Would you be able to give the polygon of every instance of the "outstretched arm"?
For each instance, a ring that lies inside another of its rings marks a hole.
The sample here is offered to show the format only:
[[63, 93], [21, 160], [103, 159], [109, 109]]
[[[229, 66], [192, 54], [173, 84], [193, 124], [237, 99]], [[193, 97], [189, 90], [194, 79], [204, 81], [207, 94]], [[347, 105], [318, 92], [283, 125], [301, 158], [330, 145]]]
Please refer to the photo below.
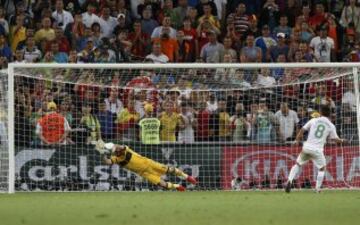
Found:
[[303, 137], [305, 130], [304, 128], [301, 128], [298, 133], [295, 140], [295, 144], [299, 144], [301, 141]]
[[110, 159], [105, 155], [103, 155], [103, 160], [104, 164], [108, 165], [112, 165], [113, 164], [111, 160], [112, 159]]

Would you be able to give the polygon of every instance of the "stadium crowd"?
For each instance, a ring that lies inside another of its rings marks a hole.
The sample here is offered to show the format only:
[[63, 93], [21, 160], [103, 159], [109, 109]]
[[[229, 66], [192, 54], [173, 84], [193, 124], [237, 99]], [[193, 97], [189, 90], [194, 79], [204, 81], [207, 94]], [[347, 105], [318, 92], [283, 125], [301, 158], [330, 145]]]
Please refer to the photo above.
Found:
[[[313, 62], [360, 61], [360, 8], [356, 0], [343, 1], [261, 0], [142, 0], [80, 0], [76, 1], [60, 0], [11, 1], [2, 0], [0, 8], [0, 67], [6, 68], [8, 62], [99, 63], [119, 63], [146, 62], [150, 63], [191, 62], [219, 63], [224, 62]], [[60, 82], [52, 85], [43, 80], [17, 79], [17, 136], [30, 138], [23, 143], [54, 143], [41, 134], [47, 129], [41, 125], [48, 115], [52, 114], [63, 123], [60, 134], [56, 139], [51, 132], [49, 138], [55, 138], [56, 142], [69, 143], [76, 141], [69, 133], [81, 132], [80, 125], [87, 127], [87, 142], [105, 138], [139, 139], [138, 123], [145, 115], [158, 117], [161, 122], [160, 141], [192, 142], [197, 141], [241, 141], [248, 140], [264, 143], [292, 140], [297, 129], [309, 119], [319, 104], [330, 104], [342, 134], [356, 135], [356, 127], [350, 122], [356, 117], [355, 96], [351, 81], [342, 79], [302, 85], [294, 85], [272, 88], [275, 84], [290, 83], [312, 73], [311, 69], [306, 68], [290, 71], [280, 68], [255, 71], [225, 69], [209, 70], [186, 70], [174, 75], [170, 72], [144, 71], [130, 71], [125, 75], [121, 72], [106, 70], [101, 73], [88, 70], [77, 72], [66, 70], [55, 72], [44, 71], [42, 75]], [[123, 88], [130, 84], [134, 86], [144, 83], [160, 91], [127, 91]], [[242, 89], [256, 86], [269, 87], [255, 93]], [[122, 87], [116, 90], [95, 86], [100, 84]], [[240, 90], [219, 91], [228, 85]], [[144, 110], [150, 101], [152, 109], [151, 113]], [[72, 83], [60, 83], [67, 80]]]

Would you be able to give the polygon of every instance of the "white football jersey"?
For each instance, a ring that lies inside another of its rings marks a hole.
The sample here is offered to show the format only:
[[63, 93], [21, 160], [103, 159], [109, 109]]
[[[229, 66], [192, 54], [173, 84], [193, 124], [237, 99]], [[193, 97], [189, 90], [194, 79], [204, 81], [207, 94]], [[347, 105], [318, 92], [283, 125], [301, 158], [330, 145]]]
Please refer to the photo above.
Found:
[[322, 116], [318, 118], [314, 118], [307, 122], [303, 127], [303, 129], [309, 131], [308, 137], [306, 141], [303, 146], [304, 149], [323, 152], [325, 143], [326, 143], [328, 136], [332, 139], [339, 138], [337, 134], [335, 125], [326, 117]]

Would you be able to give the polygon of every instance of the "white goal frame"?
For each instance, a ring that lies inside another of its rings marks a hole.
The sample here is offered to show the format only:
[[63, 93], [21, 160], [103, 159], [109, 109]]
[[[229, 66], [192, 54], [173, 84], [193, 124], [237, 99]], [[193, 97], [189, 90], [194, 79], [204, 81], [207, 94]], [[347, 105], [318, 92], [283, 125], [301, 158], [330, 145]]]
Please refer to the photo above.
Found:
[[[281, 67], [282, 68], [297, 68], [301, 67], [312, 68], [352, 68], [354, 79], [355, 95], [357, 99], [356, 108], [357, 106], [357, 125], [359, 135], [360, 133], [360, 107], [359, 74], [360, 63], [264, 63], [260, 64], [256, 63], [218, 63], [214, 64], [196, 63], [187, 63], [177, 64], [173, 63], [169, 64], [129, 63], [123, 64], [66, 64], [44, 63], [29, 64], [25, 63], [10, 63], [8, 66], [8, 91], [7, 95], [8, 103], [7, 107], [8, 140], [9, 165], [8, 178], [8, 193], [15, 193], [15, 126], [14, 122], [15, 108], [14, 77], [14, 70], [17, 68], [52, 68], [87, 69], [167, 69], [201, 69], [205, 68], [209, 69], [228, 68], [251, 69], [268, 68], [272, 69]], [[359, 144], [360, 142], [360, 134], [359, 136]], [[359, 147], [359, 153], [360, 151], [360, 145]]]

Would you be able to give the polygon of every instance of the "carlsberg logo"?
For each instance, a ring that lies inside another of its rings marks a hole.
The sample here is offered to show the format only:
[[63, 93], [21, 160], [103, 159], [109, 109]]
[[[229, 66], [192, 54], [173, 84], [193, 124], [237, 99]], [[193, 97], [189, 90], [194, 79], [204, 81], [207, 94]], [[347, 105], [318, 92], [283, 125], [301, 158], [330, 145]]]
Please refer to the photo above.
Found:
[[[109, 171], [109, 166], [105, 165], [99, 165], [92, 167], [88, 165], [88, 157], [81, 155], [77, 156], [77, 165], [48, 165], [57, 150], [54, 149], [50, 150], [43, 150], [37, 149], [35, 150], [24, 150], [20, 152], [16, 155], [15, 162], [15, 171], [17, 175], [22, 176], [27, 176], [30, 180], [37, 181], [46, 181], [63, 180], [71, 174], [76, 175], [82, 180], [89, 180], [93, 175], [97, 176], [99, 180], [107, 180], [111, 176], [120, 180], [125, 180], [132, 175], [128, 172], [125, 176], [121, 176], [120, 169], [118, 165], [113, 165]], [[21, 171], [25, 165], [26, 166], [25, 173]], [[40, 160], [47, 163], [39, 163], [39, 159]], [[100, 161], [95, 164], [101, 164]]]

